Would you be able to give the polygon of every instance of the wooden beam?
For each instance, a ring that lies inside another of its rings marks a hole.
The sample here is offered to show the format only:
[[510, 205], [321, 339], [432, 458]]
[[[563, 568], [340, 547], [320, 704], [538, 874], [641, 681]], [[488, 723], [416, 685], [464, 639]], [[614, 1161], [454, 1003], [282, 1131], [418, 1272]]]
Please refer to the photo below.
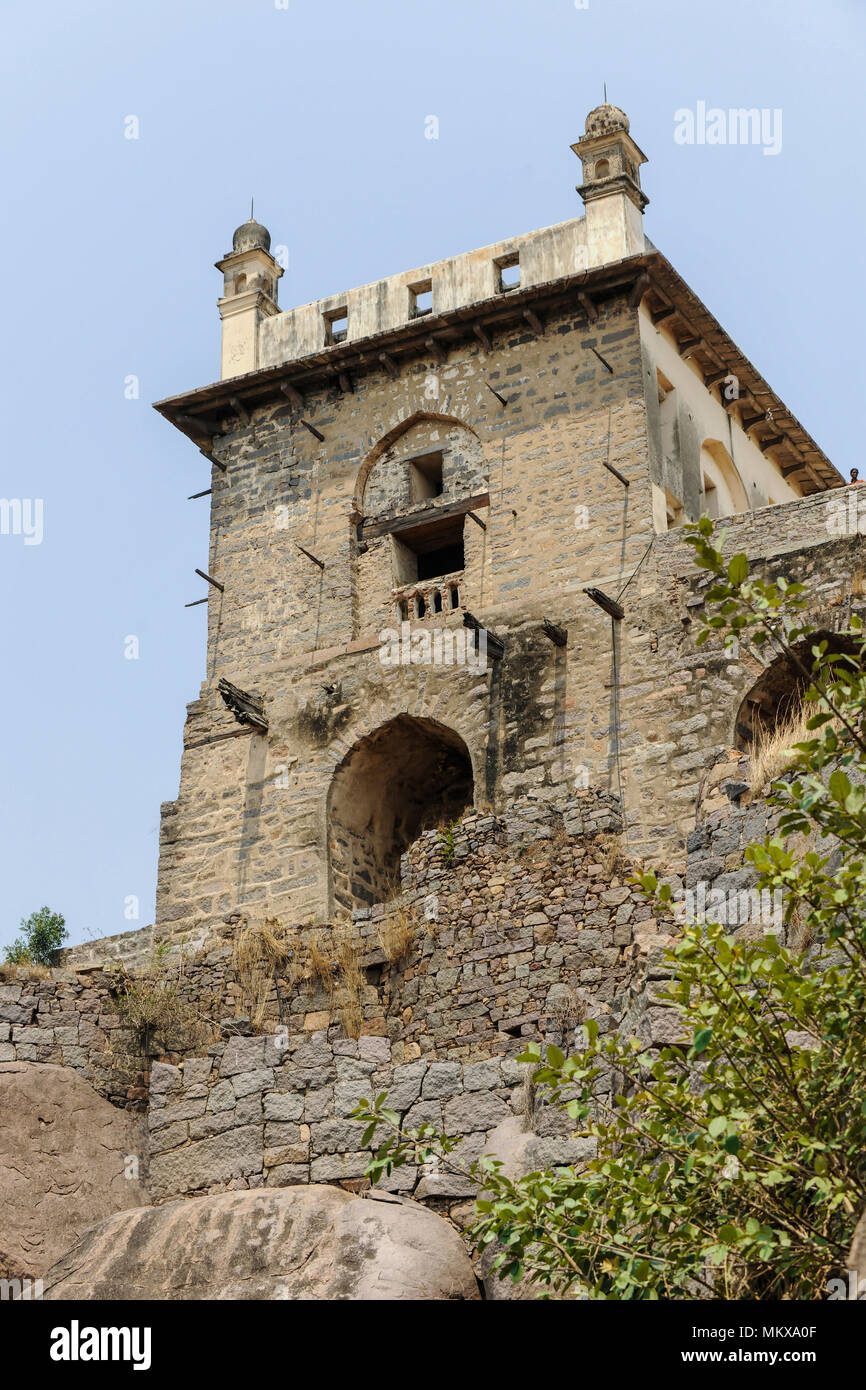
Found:
[[425, 345], [435, 356], [440, 364], [446, 362], [448, 355], [443, 345], [432, 334], [425, 339]]
[[614, 375], [614, 369], [610, 364], [598, 351], [594, 346], [587, 344], [588, 349], [595, 355], [600, 362], [611, 375]]
[[219, 591], [224, 593], [224, 585], [200, 569], [196, 568], [195, 573], [204, 579]]
[[538, 335], [544, 335], [545, 327], [542, 321], [536, 313], [530, 309], [523, 309], [523, 318]]
[[723, 380], [731, 374], [727, 368], [723, 368], [718, 370], [705, 374], [704, 378], [704, 382], [707, 387], [711, 387]]
[[314, 563], [323, 571], [326, 565], [323, 562], [302, 546], [298, 542], [294, 542], [299, 551]]
[[350, 376], [347, 372], [338, 372], [338, 380], [341, 392], [345, 394], [353, 393], [354, 389]]
[[595, 322], [599, 316], [599, 312], [593, 300], [583, 291], [579, 291], [577, 295], [578, 300], [585, 312], [590, 322]]
[[200, 451], [205, 458], [214, 466], [224, 473], [227, 473], [227, 465], [218, 459], [216, 457], [211, 450], [200, 446]]
[[482, 345], [485, 351], [489, 353], [492, 349], [491, 339], [486, 331], [481, 325], [476, 323], [472, 325], [474, 334], [478, 339]]
[[222, 421], [214, 420], [207, 417], [192, 416], [187, 414], [179, 414], [175, 417], [178, 425], [182, 428], [194, 431], [204, 437], [212, 438], [222, 433]]
[[651, 284], [650, 276], [646, 272], [642, 272], [636, 279], [628, 298], [629, 307], [635, 308], [639, 306], [643, 298], [650, 288]]
[[304, 395], [294, 385], [284, 382], [279, 385], [281, 390], [297, 408], [303, 409], [306, 403]]
[[300, 423], [320, 442], [324, 442], [324, 435], [310, 423], [306, 419], [301, 419]]
[[624, 610], [618, 602], [597, 588], [588, 588], [583, 591], [590, 599], [616, 620], [621, 620], [624, 616]]
[[602, 460], [603, 466], [611, 473], [627, 488], [630, 486], [629, 480], [610, 463], [608, 461]]
[[244, 426], [249, 426], [251, 417], [244, 404], [238, 396], [233, 395], [229, 397], [229, 401]]
[[559, 625], [553, 623], [549, 620], [545, 618], [542, 622], [542, 629], [551, 642], [557, 647], [564, 648], [567, 644], [568, 636], [567, 629]]
[[692, 335], [681, 340], [677, 341], [677, 349], [681, 356], [685, 354], [687, 350], [694, 349], [703, 341], [699, 335]]
[[261, 732], [268, 732], [268, 721], [265, 715], [262, 698], [242, 690], [224, 678], [219, 679], [218, 690], [226, 706], [240, 725], [251, 726]]
[[773, 434], [757, 441], [758, 445], [762, 452], [766, 452], [769, 449], [775, 447], [784, 442], [785, 436], [782, 434]]
[[655, 326], [667, 318], [678, 313], [676, 306], [672, 305], [667, 305], [661, 309], [651, 313], [651, 320]]
[[759, 424], [767, 423], [766, 411], [752, 416], [744, 417], [741, 420], [741, 427], [747, 434]]
[[210, 488], [191, 495], [186, 500], [194, 500], [202, 497], [207, 495], [211, 495], [212, 489]]
[[399, 374], [399, 370], [392, 358], [386, 351], [380, 351], [378, 355], [379, 359], [385, 367], [387, 371], [392, 378], [396, 378]]
[[489, 506], [489, 494], [485, 493], [442, 505], [425, 507], [406, 516], [385, 520], [376, 520], [362, 523], [359, 527], [358, 540], [367, 540], [378, 536], [395, 533], [443, 518], [464, 515], [474, 509]]
[[471, 510], [466, 513], [482, 530], [486, 532], [488, 526]]
[[467, 610], [463, 615], [463, 626], [472, 631], [484, 633], [487, 653], [494, 660], [500, 660], [504, 654], [504, 645], [503, 641], [486, 628]]
[[490, 385], [490, 383], [485, 381], [484, 383], [487, 388], [496, 398], [500, 403], [503, 408], [507, 407], [509, 401]]

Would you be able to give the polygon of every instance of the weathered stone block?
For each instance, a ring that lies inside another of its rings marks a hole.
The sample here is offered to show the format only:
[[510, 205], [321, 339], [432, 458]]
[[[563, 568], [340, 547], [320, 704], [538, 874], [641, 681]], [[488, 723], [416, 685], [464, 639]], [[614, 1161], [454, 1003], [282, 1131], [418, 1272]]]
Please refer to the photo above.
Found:
[[487, 1092], [476, 1091], [459, 1096], [445, 1103], [444, 1120], [446, 1130], [455, 1133], [468, 1133], [473, 1131], [490, 1130], [510, 1116], [511, 1112], [506, 1102], [497, 1095]]
[[184, 1121], [177, 1121], [152, 1131], [149, 1140], [149, 1147], [151, 1155], [173, 1149], [186, 1142], [189, 1135], [189, 1124]]
[[277, 1092], [268, 1092], [264, 1097], [264, 1118], [268, 1121], [300, 1121], [304, 1115], [305, 1106], [304, 1095], [293, 1092]]
[[231, 1081], [235, 1096], [239, 1098], [256, 1093], [260, 1093], [274, 1085], [274, 1071], [269, 1068], [262, 1068], [249, 1072], [245, 1072], [232, 1076]]
[[172, 1065], [157, 1062], [151, 1067], [150, 1082], [150, 1096], [164, 1095], [181, 1089], [183, 1077], [179, 1068]]
[[331, 1182], [363, 1176], [370, 1156], [368, 1151], [319, 1156], [312, 1159], [310, 1166], [310, 1182]]
[[463, 1082], [465, 1091], [469, 1092], [492, 1089], [502, 1085], [502, 1077], [500, 1063], [498, 1059], [465, 1064], [464, 1069]]
[[176, 1102], [151, 1112], [149, 1122], [152, 1131], [172, 1123], [198, 1118], [205, 1113], [206, 1101], [203, 1097], [190, 1100], [182, 1098]]
[[231, 1037], [227, 1043], [220, 1070], [221, 1077], [228, 1077], [239, 1073], [259, 1070], [264, 1064], [265, 1041], [263, 1037]]
[[217, 1113], [234, 1109], [236, 1102], [236, 1096], [231, 1082], [227, 1079], [217, 1083], [210, 1091], [206, 1108], [208, 1112]]
[[214, 1184], [262, 1171], [263, 1155], [260, 1130], [252, 1125], [231, 1130], [227, 1132], [154, 1157], [150, 1165], [150, 1187], [153, 1197], [160, 1198], [200, 1190]]
[[451, 1098], [462, 1089], [462, 1067], [460, 1063], [438, 1062], [431, 1062], [423, 1081], [421, 1094], [423, 1099]]

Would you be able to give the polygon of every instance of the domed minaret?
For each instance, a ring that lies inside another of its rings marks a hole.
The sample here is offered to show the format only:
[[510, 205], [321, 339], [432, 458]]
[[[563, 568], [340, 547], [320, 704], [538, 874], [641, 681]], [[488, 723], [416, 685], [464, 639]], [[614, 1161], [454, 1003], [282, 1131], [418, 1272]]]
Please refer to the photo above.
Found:
[[222, 325], [221, 375], [223, 379], [255, 370], [258, 366], [258, 325], [262, 319], [279, 313], [277, 283], [283, 272], [270, 253], [270, 233], [252, 217], [237, 228], [233, 235], [232, 251], [215, 265], [224, 274], [224, 293], [218, 304]]
[[590, 112], [586, 119], [584, 136], [570, 147], [582, 161], [583, 181], [577, 189], [586, 207], [588, 266], [599, 265], [642, 253], [645, 249], [642, 216], [649, 200], [641, 189], [639, 168], [647, 158], [629, 135], [629, 117], [619, 108], [606, 102]]

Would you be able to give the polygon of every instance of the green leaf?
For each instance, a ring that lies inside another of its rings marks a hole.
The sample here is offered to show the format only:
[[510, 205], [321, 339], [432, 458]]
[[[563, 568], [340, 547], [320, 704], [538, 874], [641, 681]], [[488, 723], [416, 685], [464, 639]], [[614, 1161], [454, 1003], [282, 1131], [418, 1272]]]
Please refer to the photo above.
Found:
[[734, 556], [730, 561], [727, 568], [728, 577], [731, 584], [739, 586], [748, 577], [749, 569], [749, 564], [747, 556], [741, 553]]
[[699, 1030], [695, 1033], [692, 1050], [695, 1054], [699, 1054], [705, 1051], [712, 1039], [713, 1033], [712, 1028], [708, 1027]]

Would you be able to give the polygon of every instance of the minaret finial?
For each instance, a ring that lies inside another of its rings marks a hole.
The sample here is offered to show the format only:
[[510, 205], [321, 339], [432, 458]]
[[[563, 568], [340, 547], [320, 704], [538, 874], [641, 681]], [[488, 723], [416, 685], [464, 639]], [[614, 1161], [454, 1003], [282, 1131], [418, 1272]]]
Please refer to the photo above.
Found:
[[254, 197], [251, 197], [251, 204], [250, 221], [254, 220]]
[[605, 81], [603, 85], [604, 95], [604, 103], [607, 104], [607, 92], [606, 83]]

